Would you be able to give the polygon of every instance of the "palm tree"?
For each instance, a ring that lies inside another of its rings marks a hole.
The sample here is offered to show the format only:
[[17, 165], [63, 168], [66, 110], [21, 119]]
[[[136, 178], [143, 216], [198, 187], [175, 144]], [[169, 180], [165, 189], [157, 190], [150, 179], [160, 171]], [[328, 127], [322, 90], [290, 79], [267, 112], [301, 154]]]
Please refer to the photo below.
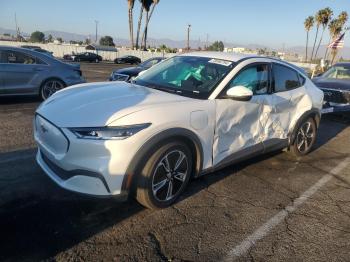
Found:
[[132, 50], [134, 47], [133, 29], [133, 9], [135, 0], [127, 0], [128, 2], [128, 10], [129, 26], [130, 39], [131, 45]]
[[150, 21], [153, 13], [154, 9], [159, 2], [161, 0], [152, 0], [153, 3], [151, 11], [147, 19], [146, 23], [145, 28], [142, 35], [142, 42], [144, 42], [144, 46], [146, 47], [147, 39], [147, 33], [149, 21]]
[[144, 9], [143, 2], [142, 0], [139, 0], [141, 4], [140, 7], [140, 13], [139, 17], [137, 30], [136, 41], [136, 49], [140, 48], [139, 47], [139, 39], [141, 27], [142, 20], [143, 14]]
[[308, 16], [310, 17], [307, 17], [304, 23], [304, 26], [307, 33], [306, 42], [306, 55], [305, 60], [307, 63], [308, 59], [308, 45], [309, 37], [309, 33], [311, 29], [314, 25], [314, 17], [312, 16]]
[[143, 33], [141, 42], [144, 48], [145, 49], [146, 49], [147, 39], [148, 24], [150, 19], [149, 10], [150, 12], [150, 7], [154, 4], [152, 8], [152, 10], [151, 14], [153, 13], [154, 7], [159, 1], [153, 0], [143, 0], [144, 4], [143, 3], [144, 8], [146, 11], [145, 24]]
[[342, 28], [346, 23], [348, 20], [348, 13], [345, 11], [344, 11], [340, 13], [338, 17], [339, 23]]
[[323, 28], [320, 40], [318, 44], [314, 58], [316, 59], [317, 57], [318, 51], [320, 47], [321, 43], [323, 39], [323, 37], [325, 30], [327, 27], [332, 17], [333, 13], [333, 11], [329, 8], [328, 7], [322, 10], [322, 26]]
[[[339, 14], [338, 19], [335, 19], [330, 22], [328, 27], [330, 36], [329, 42], [328, 46], [341, 32], [343, 27], [346, 23], [348, 20], [348, 16], [347, 12], [344, 11]], [[325, 60], [328, 59], [328, 47], [325, 52], [324, 58]]]
[[316, 33], [315, 37], [312, 51], [311, 58], [310, 60], [312, 61], [313, 56], [318, 36], [319, 28], [323, 21], [323, 10], [319, 10], [316, 14], [315, 16], [316, 26]]

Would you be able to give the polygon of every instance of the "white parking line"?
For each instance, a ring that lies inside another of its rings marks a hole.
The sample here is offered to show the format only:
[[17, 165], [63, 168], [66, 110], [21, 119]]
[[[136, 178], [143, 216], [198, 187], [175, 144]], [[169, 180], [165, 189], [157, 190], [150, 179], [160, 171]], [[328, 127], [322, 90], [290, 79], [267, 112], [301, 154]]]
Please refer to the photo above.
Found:
[[251, 249], [256, 243], [267, 235], [272, 229], [283, 221], [287, 217], [289, 213], [293, 212], [309, 198], [315, 193], [330, 180], [333, 176], [341, 172], [350, 162], [350, 157], [348, 157], [331, 170], [329, 173], [325, 175], [313, 185], [308, 189], [298, 198], [294, 200], [294, 202], [289, 205], [270, 219], [253, 233], [246, 238], [238, 245], [233, 247], [229, 252], [224, 261], [231, 261], [243, 255]]

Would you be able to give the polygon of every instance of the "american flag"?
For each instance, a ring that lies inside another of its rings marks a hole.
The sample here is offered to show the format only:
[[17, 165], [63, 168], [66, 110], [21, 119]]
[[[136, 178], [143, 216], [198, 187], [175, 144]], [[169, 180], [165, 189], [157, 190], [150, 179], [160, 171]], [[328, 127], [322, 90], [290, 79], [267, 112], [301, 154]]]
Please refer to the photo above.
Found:
[[344, 46], [344, 40], [345, 32], [341, 35], [335, 40], [330, 44], [329, 44], [328, 48], [336, 49], [341, 48], [345, 47]]

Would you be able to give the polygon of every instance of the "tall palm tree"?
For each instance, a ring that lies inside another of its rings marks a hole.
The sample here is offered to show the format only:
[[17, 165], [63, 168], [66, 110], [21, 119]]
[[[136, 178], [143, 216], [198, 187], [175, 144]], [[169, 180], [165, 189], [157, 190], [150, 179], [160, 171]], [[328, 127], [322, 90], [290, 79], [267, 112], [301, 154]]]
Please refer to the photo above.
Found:
[[144, 42], [144, 46], [146, 47], [147, 39], [147, 33], [149, 21], [150, 21], [153, 13], [154, 9], [159, 2], [161, 0], [152, 0], [153, 3], [151, 11], [148, 18], [147, 19], [144, 31], [143, 30], [142, 38], [143, 40], [142, 41]]
[[308, 47], [309, 37], [309, 33], [312, 28], [314, 25], [314, 17], [312, 16], [308, 16], [310, 17], [307, 17], [304, 23], [304, 26], [307, 33], [306, 42], [306, 53], [305, 60], [307, 63], [308, 59]]
[[348, 18], [348, 13], [345, 11], [344, 11], [340, 13], [338, 17], [339, 23], [342, 28], [346, 23], [347, 22], [349, 17]]
[[312, 51], [311, 58], [310, 60], [312, 61], [312, 60], [314, 53], [315, 48], [318, 36], [319, 29], [321, 24], [322, 24], [323, 20], [323, 10], [319, 10], [316, 14], [315, 16], [316, 26], [316, 33], [315, 37]]
[[[339, 14], [338, 19], [335, 19], [330, 22], [328, 27], [329, 29], [330, 38], [329, 41], [328, 45], [339, 35], [342, 30], [343, 26], [345, 25], [348, 20], [348, 13], [344, 11]], [[324, 58], [325, 60], [328, 59], [328, 47], [325, 52]]]
[[[149, 14], [150, 8], [154, 2], [158, 2], [157, 3], [160, 1], [148, 0], [143, 0], [144, 4], [144, 8], [146, 12], [145, 23], [144, 29], [142, 37], [142, 41], [141, 42], [144, 49], [146, 49], [147, 39], [148, 24], [149, 22], [150, 16]], [[152, 8], [152, 12], [154, 9], [155, 8]]]
[[139, 47], [139, 40], [141, 28], [142, 19], [143, 17], [143, 13], [144, 9], [143, 2], [142, 0], [139, 0], [141, 5], [140, 6], [140, 13], [139, 17], [137, 30], [136, 41], [136, 49], [140, 48]]
[[318, 46], [315, 53], [314, 59], [316, 59], [321, 43], [323, 39], [323, 37], [325, 30], [327, 27], [332, 17], [333, 13], [333, 12], [330, 8], [326, 7], [328, 8], [323, 9], [322, 16], [322, 26], [323, 28], [320, 40], [318, 44]]
[[128, 2], [128, 12], [129, 24], [129, 28], [130, 38], [131, 46], [132, 50], [134, 48], [133, 25], [133, 9], [135, 0], [127, 0]]

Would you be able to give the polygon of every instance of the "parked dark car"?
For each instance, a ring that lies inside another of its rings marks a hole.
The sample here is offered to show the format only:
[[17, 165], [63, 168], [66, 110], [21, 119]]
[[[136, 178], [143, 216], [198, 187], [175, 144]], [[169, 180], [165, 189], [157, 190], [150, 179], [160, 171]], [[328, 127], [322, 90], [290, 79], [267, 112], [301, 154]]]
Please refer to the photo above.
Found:
[[44, 100], [57, 91], [67, 86], [68, 86], [85, 82], [79, 64], [70, 64], [64, 63], [52, 57], [29, 49], [4, 46], [0, 46], [0, 96], [15, 95], [38, 95]]
[[332, 105], [346, 104], [350, 104], [350, 63], [337, 63], [328, 69], [326, 72], [319, 76], [314, 78], [313, 79], [314, 84], [321, 89], [324, 93], [324, 101]]
[[123, 69], [114, 70], [111, 75], [109, 79], [111, 81], [129, 81], [136, 77], [141, 72], [148, 69], [158, 63], [165, 59], [161, 57], [155, 57], [147, 60], [135, 67], [121, 68]]
[[28, 49], [38, 52], [51, 56], [53, 56], [53, 52], [51, 52], [41, 48], [41, 47], [36, 46], [32, 46], [24, 45], [20, 47]]
[[101, 56], [94, 53], [88, 52], [83, 52], [85, 53], [71, 54], [72, 55], [67, 54], [62, 57], [66, 60], [70, 60], [75, 62], [79, 62], [83, 61], [88, 62], [94, 62], [98, 63], [103, 60]]
[[116, 58], [114, 61], [114, 63], [119, 64], [137, 64], [141, 63], [141, 59], [135, 56], [129, 55], [125, 55], [127, 56], [123, 56], [119, 58]]

